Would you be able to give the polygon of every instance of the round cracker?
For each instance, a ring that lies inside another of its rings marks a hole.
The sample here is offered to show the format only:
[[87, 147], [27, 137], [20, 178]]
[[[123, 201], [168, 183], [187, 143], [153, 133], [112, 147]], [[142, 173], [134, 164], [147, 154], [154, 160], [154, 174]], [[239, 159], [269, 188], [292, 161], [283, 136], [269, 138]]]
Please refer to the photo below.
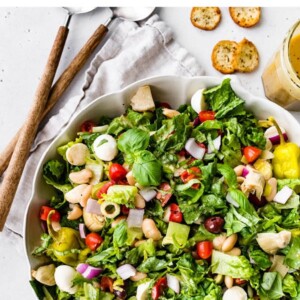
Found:
[[211, 57], [213, 66], [214, 68], [224, 74], [229, 74], [234, 73], [235, 69], [234, 63], [236, 50], [237, 48], [237, 43], [233, 41], [227, 40], [221, 40], [214, 46]]
[[257, 68], [259, 64], [259, 54], [257, 49], [255, 45], [250, 41], [245, 38], [241, 41], [241, 42], [237, 44], [237, 48], [235, 54], [234, 64], [234, 68], [238, 71], [243, 72], [251, 72]]
[[230, 15], [234, 22], [238, 25], [246, 28], [251, 27], [255, 25], [259, 22], [261, 14], [261, 8], [259, 7], [229, 7], [229, 9]]
[[211, 30], [215, 29], [220, 22], [221, 20], [221, 12], [219, 8], [220, 7], [193, 7], [191, 11], [190, 19], [193, 25], [198, 28], [205, 30]]

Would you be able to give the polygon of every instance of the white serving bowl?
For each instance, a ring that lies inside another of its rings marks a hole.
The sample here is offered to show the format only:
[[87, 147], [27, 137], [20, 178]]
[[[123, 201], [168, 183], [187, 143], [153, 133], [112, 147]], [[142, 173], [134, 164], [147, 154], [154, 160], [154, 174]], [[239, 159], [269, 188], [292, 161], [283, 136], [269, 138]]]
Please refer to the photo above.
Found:
[[[128, 105], [131, 98], [140, 86], [145, 85], [150, 85], [154, 100], [162, 102], [168, 102], [173, 108], [177, 108], [179, 105], [190, 102], [191, 97], [196, 90], [215, 86], [221, 83], [224, 77], [217, 78], [204, 76], [191, 78], [172, 76], [160, 76], [146, 79], [136, 82], [119, 91], [105, 95], [95, 100], [74, 117], [65, 129], [55, 139], [48, 148], [41, 159], [33, 179], [33, 190], [31, 198], [28, 205], [25, 217], [24, 236], [25, 248], [31, 270], [44, 263], [43, 258], [37, 258], [31, 255], [32, 251], [40, 244], [40, 237], [42, 230], [40, 225], [39, 214], [40, 206], [46, 204], [55, 191], [44, 182], [42, 174], [43, 165], [49, 160], [58, 156], [56, 152], [57, 147], [75, 138], [78, 129], [81, 123], [87, 120], [99, 120], [99, 116], [106, 116], [115, 117], [124, 113]], [[232, 76], [231, 84], [236, 94], [245, 100], [247, 109], [253, 112], [258, 119], [264, 119], [273, 115], [280, 125], [286, 129], [290, 140], [300, 145], [300, 126], [296, 119], [287, 111], [265, 98], [257, 97], [252, 95], [243, 88], [236, 77]]]

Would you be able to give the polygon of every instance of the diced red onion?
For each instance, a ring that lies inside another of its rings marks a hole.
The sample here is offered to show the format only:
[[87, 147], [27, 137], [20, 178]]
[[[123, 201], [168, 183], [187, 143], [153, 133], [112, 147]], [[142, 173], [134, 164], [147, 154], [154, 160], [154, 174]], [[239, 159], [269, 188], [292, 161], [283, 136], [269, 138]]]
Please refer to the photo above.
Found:
[[143, 197], [146, 202], [148, 202], [155, 198], [156, 194], [157, 196], [157, 191], [155, 189], [151, 188], [142, 188], [139, 192], [142, 197]]
[[85, 263], [81, 263], [77, 265], [76, 270], [78, 272], [81, 274], [83, 274], [85, 272], [89, 265]]
[[84, 223], [80, 223], [79, 225], [79, 229], [80, 237], [83, 239], [87, 238], [86, 237], [86, 228]]
[[47, 223], [48, 222], [41, 220], [41, 226], [42, 230], [44, 233], [48, 233]]
[[163, 221], [167, 223], [169, 222], [170, 217], [171, 213], [171, 209], [170, 205], [168, 206], [167, 206], [164, 212], [164, 214]]
[[227, 193], [226, 198], [227, 202], [231, 204], [236, 207], [239, 207], [239, 204], [231, 197], [230, 193]]
[[185, 145], [185, 149], [187, 150], [190, 155], [197, 159], [201, 160], [205, 154], [206, 150], [198, 145], [195, 140], [194, 138], [189, 138], [186, 143]]
[[127, 220], [128, 227], [130, 228], [135, 227], [139, 228], [143, 226], [142, 225], [144, 214], [144, 209], [130, 209], [129, 212]]
[[76, 269], [84, 278], [88, 279], [92, 279], [98, 276], [99, 276], [102, 271], [102, 269], [100, 268], [94, 267], [84, 263], [82, 263], [78, 265]]
[[129, 264], [126, 264], [121, 266], [116, 270], [120, 277], [124, 280], [125, 280], [131, 277], [132, 276], [136, 275], [136, 270], [133, 266]]
[[[266, 130], [264, 134], [265, 138], [267, 138], [271, 141], [273, 145], [279, 144], [280, 142], [280, 137], [275, 126], [271, 126]], [[288, 139], [288, 137], [286, 133], [284, 128], [280, 127], [281, 130], [285, 141], [289, 140]]]
[[242, 173], [242, 177], [246, 177], [249, 173], [249, 170], [245, 167], [244, 169], [243, 167]]
[[273, 200], [273, 201], [281, 204], [285, 204], [291, 196], [293, 192], [293, 190], [287, 186], [284, 186], [275, 196]]
[[220, 149], [221, 145], [221, 136], [220, 134], [217, 138], [212, 141], [214, 149], [211, 148], [209, 144], [208, 146], [208, 150], [207, 153], [211, 153], [215, 150], [219, 151], [218, 150]]
[[97, 215], [101, 215], [101, 213], [100, 204], [96, 201], [98, 200], [96, 200], [89, 198], [87, 202], [86, 208], [86, 212], [89, 213], [95, 214]]
[[172, 275], [168, 274], [166, 275], [167, 279], [167, 283], [168, 287], [172, 289], [175, 293], [179, 294], [180, 292], [180, 287], [179, 280], [177, 279], [178, 278]]

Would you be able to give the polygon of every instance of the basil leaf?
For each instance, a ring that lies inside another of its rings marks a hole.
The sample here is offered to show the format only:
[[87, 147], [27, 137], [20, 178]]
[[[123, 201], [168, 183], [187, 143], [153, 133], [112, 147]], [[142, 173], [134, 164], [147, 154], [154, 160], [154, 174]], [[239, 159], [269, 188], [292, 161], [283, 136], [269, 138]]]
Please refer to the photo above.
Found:
[[117, 145], [118, 143], [118, 149], [123, 152], [128, 153], [133, 153], [137, 151], [144, 150], [148, 147], [149, 143], [150, 137], [149, 133], [143, 130], [137, 128], [133, 128], [128, 130], [123, 134], [121, 136], [118, 140]]

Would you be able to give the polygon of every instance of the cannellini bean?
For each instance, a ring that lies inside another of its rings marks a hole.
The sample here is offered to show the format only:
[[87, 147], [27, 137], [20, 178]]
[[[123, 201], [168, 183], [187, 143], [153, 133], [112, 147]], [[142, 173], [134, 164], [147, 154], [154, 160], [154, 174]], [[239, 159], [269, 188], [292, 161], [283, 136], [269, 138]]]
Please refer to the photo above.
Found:
[[224, 253], [230, 255], [235, 256], [240, 256], [241, 254], [241, 249], [237, 247], [235, 247], [229, 251], [228, 251]]
[[172, 109], [164, 108], [163, 109], [163, 115], [164, 115], [168, 118], [172, 118], [180, 114], [181, 113], [177, 111]]
[[135, 197], [135, 201], [134, 203], [135, 207], [141, 209], [145, 208], [146, 204], [146, 203], [144, 199], [140, 194], [137, 194]]
[[147, 276], [147, 274], [142, 272], [136, 272], [136, 273], [135, 275], [130, 277], [130, 280], [135, 281], [133, 282], [139, 281], [146, 278]]
[[67, 149], [66, 154], [66, 158], [68, 162], [72, 165], [79, 166], [84, 165], [86, 161], [86, 157], [90, 156], [89, 155], [89, 151], [88, 147], [84, 144], [82, 143], [78, 143], [71, 146], [71, 147]]
[[76, 220], [80, 218], [83, 214], [83, 212], [79, 205], [78, 204], [74, 204], [72, 205], [72, 209], [68, 214], [67, 219], [70, 220]]
[[225, 285], [228, 289], [232, 287], [234, 282], [233, 278], [230, 276], [226, 275], [224, 279], [224, 281]]
[[126, 178], [129, 184], [129, 185], [134, 186], [136, 183], [136, 181], [133, 175], [133, 173], [134, 172], [130, 171], [126, 174]]
[[223, 282], [224, 278], [225, 277], [221, 274], [219, 274], [215, 276], [214, 279], [215, 283], [217, 284], [221, 284]]
[[126, 217], [124, 216], [120, 216], [118, 217], [111, 223], [111, 227], [114, 228], [123, 220], [126, 220]]
[[237, 176], [237, 182], [239, 183], [243, 183], [245, 180], [245, 178], [241, 176]]
[[91, 194], [92, 186], [90, 185], [84, 184], [82, 184], [77, 186], [65, 194], [65, 198], [68, 202], [73, 203], [79, 203], [83, 206], [85, 206], [86, 201], [87, 201]]
[[226, 235], [225, 234], [221, 234], [223, 235], [220, 235], [214, 238], [212, 242], [213, 244], [213, 248], [216, 250], [221, 251], [223, 243], [224, 243], [226, 239]]
[[234, 169], [236, 176], [242, 176], [243, 170], [245, 167], [244, 165], [238, 165], [238, 166], [234, 168]]
[[93, 172], [91, 170], [87, 169], [83, 169], [77, 172], [72, 172], [69, 174], [69, 178], [73, 183], [78, 184], [82, 184], [89, 183], [90, 180], [93, 176]]
[[144, 219], [142, 225], [142, 230], [146, 238], [152, 238], [154, 241], [159, 240], [163, 237], [162, 236], [160, 232], [157, 228], [155, 222], [151, 219]]
[[267, 186], [269, 190], [269, 194], [265, 196], [266, 200], [270, 202], [271, 201], [273, 200], [277, 192], [277, 179], [273, 177], [271, 178], [267, 181], [267, 185], [265, 186]]
[[233, 249], [234, 246], [237, 241], [238, 237], [236, 233], [233, 234], [226, 238], [226, 239], [223, 244], [221, 249], [223, 252], [227, 252]]

